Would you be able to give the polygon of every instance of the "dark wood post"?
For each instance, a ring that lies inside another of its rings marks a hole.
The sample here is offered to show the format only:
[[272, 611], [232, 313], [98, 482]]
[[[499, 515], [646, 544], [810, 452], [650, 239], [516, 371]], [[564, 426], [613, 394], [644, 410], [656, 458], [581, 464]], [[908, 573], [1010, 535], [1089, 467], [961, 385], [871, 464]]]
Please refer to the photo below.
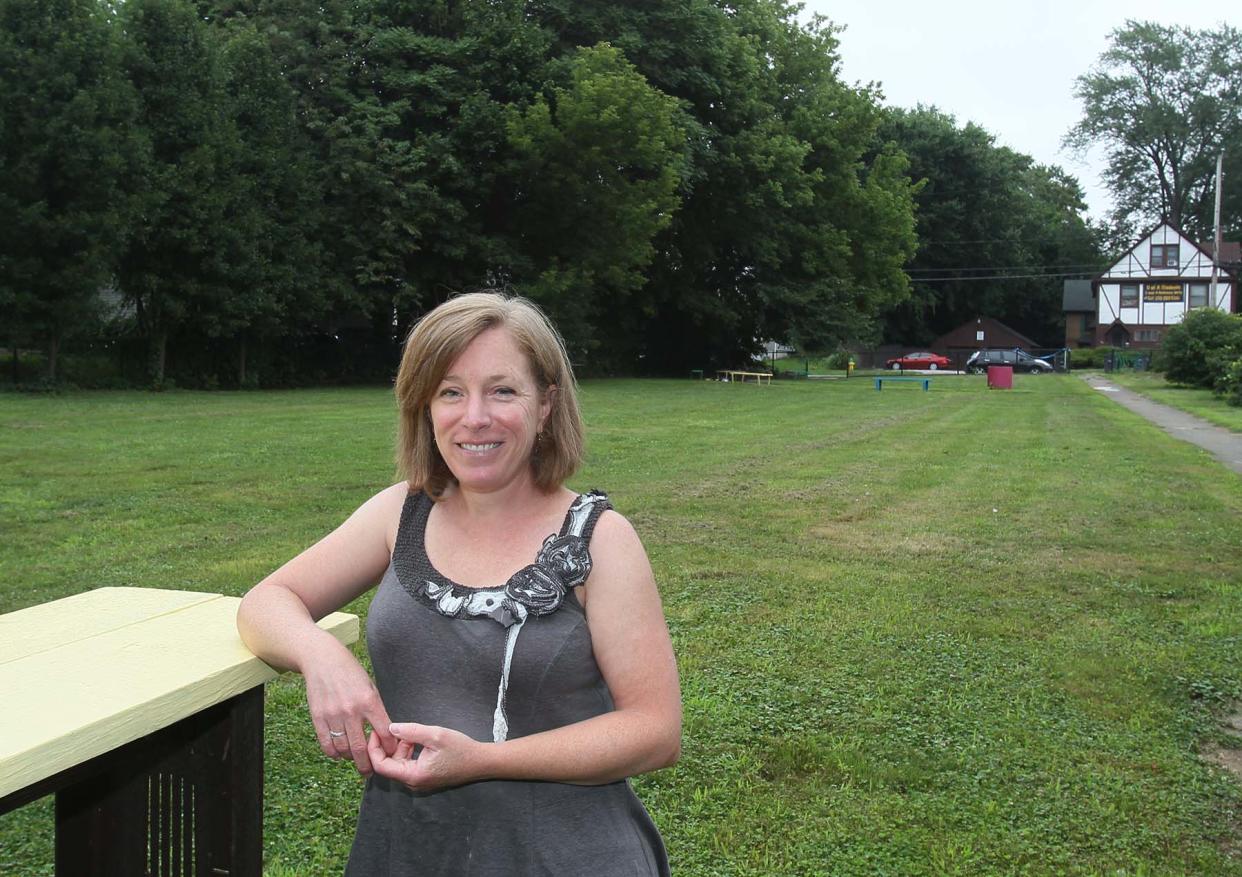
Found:
[[263, 689], [261, 685], [114, 751], [39, 784], [41, 794], [56, 791], [56, 873], [65, 877], [220, 877], [262, 877], [263, 727]]

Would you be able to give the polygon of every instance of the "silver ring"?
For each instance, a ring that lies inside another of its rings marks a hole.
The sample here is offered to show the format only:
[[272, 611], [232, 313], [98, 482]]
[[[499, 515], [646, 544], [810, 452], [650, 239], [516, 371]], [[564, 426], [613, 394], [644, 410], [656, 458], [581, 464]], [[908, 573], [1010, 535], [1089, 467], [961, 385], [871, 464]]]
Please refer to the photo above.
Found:
[[328, 734], [330, 738], [337, 739], [342, 738], [346, 736], [346, 732], [343, 730], [338, 731], [330, 730], [329, 729]]

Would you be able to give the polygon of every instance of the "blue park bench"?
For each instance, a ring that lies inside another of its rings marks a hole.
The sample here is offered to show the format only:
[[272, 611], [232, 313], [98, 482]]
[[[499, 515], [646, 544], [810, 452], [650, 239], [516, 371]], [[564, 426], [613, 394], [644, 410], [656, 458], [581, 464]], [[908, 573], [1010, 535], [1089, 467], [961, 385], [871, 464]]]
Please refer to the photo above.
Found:
[[920, 383], [924, 392], [929, 391], [930, 383], [930, 378], [909, 377], [878, 376], [874, 378], [876, 391], [880, 391], [884, 382], [909, 382]]

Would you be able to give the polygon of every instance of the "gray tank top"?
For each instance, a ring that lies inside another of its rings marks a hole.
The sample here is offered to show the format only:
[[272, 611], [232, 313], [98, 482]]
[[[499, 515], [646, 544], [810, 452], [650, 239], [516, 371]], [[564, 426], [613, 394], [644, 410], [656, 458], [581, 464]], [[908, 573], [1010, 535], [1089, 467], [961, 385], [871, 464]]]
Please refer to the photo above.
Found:
[[[571, 507], [559, 533], [548, 536], [534, 561], [497, 588], [466, 588], [440, 575], [427, 558], [423, 536], [433, 500], [420, 491], [405, 501], [391, 562], [373, 598], [367, 618], [367, 642], [377, 686], [391, 719], [450, 727], [481, 741], [501, 741], [571, 724], [613, 710], [612, 697], [596, 663], [585, 613], [572, 589], [585, 582], [591, 567], [589, 541], [599, 515], [610, 507], [603, 493], [580, 494]], [[550, 782], [486, 781], [419, 795], [400, 784], [374, 775], [367, 782], [346, 874], [350, 877], [580, 875], [596, 877], [669, 874], [662, 838], [626, 780], [592, 787]]]

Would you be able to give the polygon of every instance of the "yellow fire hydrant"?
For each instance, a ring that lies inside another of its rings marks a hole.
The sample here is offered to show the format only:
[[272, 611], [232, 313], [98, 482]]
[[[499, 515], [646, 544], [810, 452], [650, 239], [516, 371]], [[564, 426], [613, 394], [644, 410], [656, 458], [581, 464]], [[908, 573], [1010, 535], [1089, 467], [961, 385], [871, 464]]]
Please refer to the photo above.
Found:
[[852, 357], [847, 360], [847, 378], [852, 376], [852, 374], [855, 368], [855, 362]]

